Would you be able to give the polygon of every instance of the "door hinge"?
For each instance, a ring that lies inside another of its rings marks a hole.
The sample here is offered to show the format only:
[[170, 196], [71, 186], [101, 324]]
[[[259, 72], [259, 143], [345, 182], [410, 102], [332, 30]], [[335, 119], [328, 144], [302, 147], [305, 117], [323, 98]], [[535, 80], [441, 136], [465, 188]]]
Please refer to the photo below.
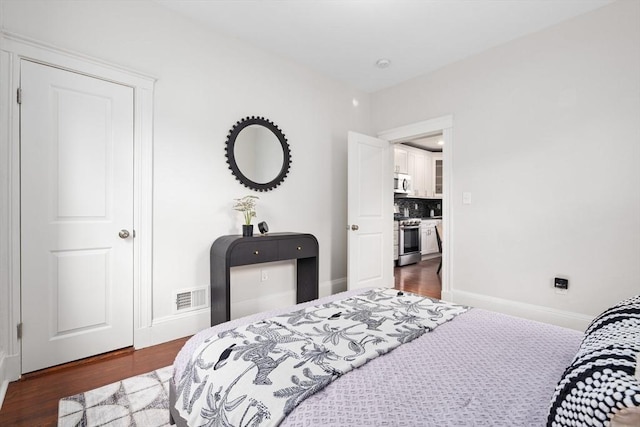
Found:
[[22, 337], [22, 323], [19, 323], [17, 326], [17, 339], [21, 339]]
[[17, 103], [20, 104], [22, 103], [22, 92], [21, 88], [18, 88], [17, 91]]

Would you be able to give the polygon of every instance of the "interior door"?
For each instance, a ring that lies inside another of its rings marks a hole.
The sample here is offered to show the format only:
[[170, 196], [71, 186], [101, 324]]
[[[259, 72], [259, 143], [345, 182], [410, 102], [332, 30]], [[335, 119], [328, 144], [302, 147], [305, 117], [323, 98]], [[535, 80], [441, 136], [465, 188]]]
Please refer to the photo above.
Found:
[[392, 145], [387, 141], [349, 131], [348, 138], [348, 264], [347, 270], [348, 290], [366, 287], [393, 287], [393, 222], [392, 218], [393, 204]]
[[21, 155], [21, 205], [22, 373], [28, 372], [133, 345], [133, 88], [22, 59], [20, 72], [22, 97], [20, 109]]

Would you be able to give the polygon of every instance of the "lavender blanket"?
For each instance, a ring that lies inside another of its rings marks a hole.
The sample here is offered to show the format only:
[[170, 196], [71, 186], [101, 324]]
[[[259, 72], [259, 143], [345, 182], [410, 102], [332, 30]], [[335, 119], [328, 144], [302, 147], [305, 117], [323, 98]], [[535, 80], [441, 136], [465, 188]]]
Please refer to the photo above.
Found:
[[[556, 382], [575, 354], [583, 334], [579, 332], [477, 309], [473, 309], [436, 329], [350, 372], [300, 404], [282, 422], [281, 426], [441, 426], [445, 425], [466, 426], [484, 425], [501, 426], [536, 426], [544, 424]], [[179, 353], [174, 364], [174, 383], [180, 378], [194, 350], [208, 338], [235, 327], [285, 313], [289, 308], [259, 314], [229, 322], [203, 331], [192, 338]], [[359, 294], [361, 290], [334, 295], [313, 302], [297, 305], [296, 309]]]

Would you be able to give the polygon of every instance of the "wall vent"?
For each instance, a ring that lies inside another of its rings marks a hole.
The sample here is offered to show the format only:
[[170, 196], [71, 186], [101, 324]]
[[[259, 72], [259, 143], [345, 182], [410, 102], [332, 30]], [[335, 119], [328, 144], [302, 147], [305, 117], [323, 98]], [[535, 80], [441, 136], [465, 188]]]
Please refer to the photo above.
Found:
[[208, 307], [207, 287], [203, 287], [201, 288], [183, 289], [177, 291], [175, 295], [173, 309], [174, 307], [174, 313], [194, 310]]

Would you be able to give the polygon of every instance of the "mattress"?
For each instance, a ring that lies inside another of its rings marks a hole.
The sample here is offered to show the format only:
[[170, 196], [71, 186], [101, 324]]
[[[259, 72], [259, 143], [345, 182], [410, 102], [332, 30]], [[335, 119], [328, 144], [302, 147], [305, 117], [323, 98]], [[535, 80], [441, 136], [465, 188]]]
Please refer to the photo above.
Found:
[[[280, 426], [472, 426], [481, 425], [504, 426], [545, 426], [549, 406], [557, 383], [579, 348], [583, 333], [568, 329], [474, 308], [414, 340], [346, 374], [303, 402], [286, 417]], [[265, 312], [221, 324], [198, 333], [187, 342], [175, 360], [172, 385], [180, 377], [191, 355], [204, 340], [220, 332], [307, 306], [321, 304], [362, 292], [357, 290], [330, 296], [284, 309]]]

